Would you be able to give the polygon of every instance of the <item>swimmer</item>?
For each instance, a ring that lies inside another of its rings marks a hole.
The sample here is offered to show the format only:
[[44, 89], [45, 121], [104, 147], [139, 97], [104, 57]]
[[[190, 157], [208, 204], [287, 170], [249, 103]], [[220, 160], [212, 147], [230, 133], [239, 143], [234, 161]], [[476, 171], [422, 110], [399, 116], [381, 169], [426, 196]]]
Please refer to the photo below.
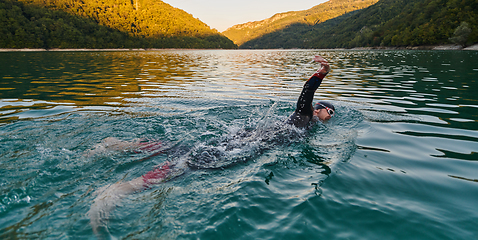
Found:
[[317, 121], [317, 119], [323, 122], [327, 121], [334, 116], [335, 112], [335, 107], [330, 103], [325, 101], [321, 101], [315, 104], [314, 108], [312, 104], [315, 92], [321, 84], [323, 80], [330, 70], [330, 66], [326, 60], [320, 56], [315, 56], [314, 61], [321, 64], [321, 68], [309, 78], [309, 80], [305, 83], [301, 93], [298, 100], [296, 109], [292, 115], [288, 118], [287, 123], [292, 124], [297, 127], [302, 128], [309, 126], [312, 123]]
[[[163, 183], [183, 174], [190, 169], [209, 168], [223, 168], [217, 163], [217, 159], [221, 159], [220, 155], [216, 155], [213, 148], [205, 154], [201, 154], [196, 163], [191, 162], [192, 150], [188, 152], [172, 162], [166, 162], [157, 166], [152, 170], [144, 175], [127, 182], [121, 181], [101, 188], [95, 192], [96, 196], [88, 212], [90, 223], [95, 234], [98, 234], [98, 229], [105, 224], [109, 214], [123, 198], [131, 194], [142, 191], [149, 188], [153, 185]], [[305, 128], [318, 121], [325, 122], [335, 115], [335, 109], [333, 105], [324, 101], [320, 101], [313, 106], [312, 105], [314, 94], [327, 74], [329, 73], [330, 67], [327, 61], [319, 56], [315, 56], [314, 61], [321, 64], [320, 69], [310, 77], [304, 85], [302, 92], [297, 102], [297, 107], [293, 114], [285, 122], [299, 128]], [[85, 154], [88, 156], [110, 150], [111, 151], [145, 152], [147, 153], [152, 152], [156, 155], [169, 149], [160, 142], [150, 142], [140, 139], [129, 141], [124, 141], [114, 138], [107, 138]], [[244, 145], [250, 143], [255, 143], [258, 138], [254, 137], [254, 133], [249, 134], [243, 133], [244, 136], [239, 135], [224, 144], [226, 149], [234, 149], [235, 144]], [[259, 139], [264, 140], [262, 135]], [[270, 134], [275, 135], [276, 131]]]

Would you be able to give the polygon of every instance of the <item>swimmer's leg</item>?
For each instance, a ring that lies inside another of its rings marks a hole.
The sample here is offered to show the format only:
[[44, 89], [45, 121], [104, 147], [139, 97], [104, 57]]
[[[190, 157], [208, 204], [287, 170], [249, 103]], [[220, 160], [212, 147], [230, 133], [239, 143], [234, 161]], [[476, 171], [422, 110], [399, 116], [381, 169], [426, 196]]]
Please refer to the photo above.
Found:
[[164, 142], [162, 141], [151, 141], [149, 142], [142, 142], [140, 146], [135, 150], [132, 152], [139, 153], [145, 153], [150, 154], [145, 157], [139, 160], [139, 161], [143, 161], [163, 153], [172, 147], [172, 145]]
[[189, 166], [185, 158], [181, 158], [174, 162], [166, 162], [162, 164], [157, 166], [152, 170], [142, 176], [142, 178], [145, 187], [149, 187], [151, 185], [162, 183], [168, 181], [185, 173], [189, 168]]
[[127, 152], [138, 153], [145, 153], [150, 154], [146, 159], [151, 157], [156, 156], [162, 153], [167, 149], [171, 147], [171, 144], [166, 144], [162, 141], [146, 141], [145, 139], [141, 138], [134, 139], [130, 141], [126, 141], [113, 137], [107, 137], [97, 144], [93, 146], [93, 148], [84, 152], [83, 156], [87, 157], [91, 157], [95, 155], [109, 153]]
[[142, 177], [125, 182], [118, 182], [101, 188], [96, 191], [97, 196], [94, 200], [87, 214], [90, 219], [90, 224], [95, 234], [98, 234], [98, 230], [100, 226], [105, 226], [110, 213], [112, 211], [119, 205], [122, 199], [127, 196], [136, 192], [139, 192], [145, 189], [144, 181], [142, 181]]
[[145, 190], [155, 184], [159, 184], [165, 182], [186, 172], [188, 168], [185, 161], [180, 160], [174, 163], [166, 162], [142, 176], [127, 182], [118, 182], [114, 184], [103, 187], [96, 191], [97, 196], [94, 200], [87, 214], [90, 219], [90, 224], [95, 234], [98, 235], [98, 230], [101, 226], [105, 226], [110, 212], [113, 211], [123, 198], [131, 194]]

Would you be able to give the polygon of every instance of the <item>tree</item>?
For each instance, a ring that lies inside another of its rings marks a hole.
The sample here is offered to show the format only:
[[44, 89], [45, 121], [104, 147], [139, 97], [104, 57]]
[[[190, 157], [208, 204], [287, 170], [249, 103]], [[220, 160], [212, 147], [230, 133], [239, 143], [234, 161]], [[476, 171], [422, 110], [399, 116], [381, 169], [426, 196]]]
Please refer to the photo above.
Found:
[[462, 22], [456, 29], [454, 32], [453, 37], [450, 38], [450, 41], [454, 43], [463, 46], [461, 47], [466, 47], [466, 46], [468, 39], [468, 38], [472, 31], [467, 22]]

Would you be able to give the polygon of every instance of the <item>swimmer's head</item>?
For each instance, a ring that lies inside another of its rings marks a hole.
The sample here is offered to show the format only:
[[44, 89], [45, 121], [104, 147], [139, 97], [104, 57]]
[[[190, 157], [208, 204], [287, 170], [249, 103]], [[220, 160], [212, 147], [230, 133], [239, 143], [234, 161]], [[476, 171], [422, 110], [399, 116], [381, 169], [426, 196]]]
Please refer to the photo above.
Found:
[[314, 107], [314, 116], [316, 116], [322, 121], [328, 120], [334, 116], [335, 114], [335, 108], [331, 103], [324, 101], [320, 101], [316, 103]]

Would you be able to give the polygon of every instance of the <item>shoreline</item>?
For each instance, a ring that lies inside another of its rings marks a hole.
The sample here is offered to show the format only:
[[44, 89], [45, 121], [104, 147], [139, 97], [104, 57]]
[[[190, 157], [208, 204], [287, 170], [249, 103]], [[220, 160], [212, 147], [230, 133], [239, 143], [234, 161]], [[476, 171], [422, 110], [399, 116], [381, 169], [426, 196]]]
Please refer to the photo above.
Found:
[[459, 45], [451, 44], [447, 44], [445, 45], [422, 46], [417, 46], [397, 47], [362, 47], [352, 48], [352, 50], [478, 50], [478, 44], [474, 44], [465, 48]]
[[17, 49], [13, 48], [0, 48], [0, 52], [81, 52], [94, 51], [98, 52], [117, 51], [117, 52], [124, 51], [141, 51], [154, 50], [152, 49], [145, 49], [141, 48], [131, 49], [116, 49], [112, 48], [108, 49], [94, 49], [80, 48], [74, 49], [76, 48], [59, 49], [55, 48], [53, 49], [33, 48], [21, 48]]
[[138, 51], [152, 51], [175, 50], [236, 50], [234, 49], [229, 49], [219, 48], [215, 49], [201, 48], [145, 48], [118, 48], [98, 49], [76, 48], [69, 48], [61, 49], [55, 48], [51, 49], [35, 48], [0, 48], [0, 52], [115, 52]]
[[[13, 48], [0, 48], [0, 52], [90, 52], [110, 52], [114, 51], [118, 52], [125, 51], [148, 51], [171, 50], [236, 50], [234, 49], [201, 49], [179, 48], [150, 48], [133, 48], [135, 49], [122, 48], [114, 49], [116, 48], [102, 49], [73, 48], [61, 49], [55, 48], [51, 49], [33, 48], [21, 48], [17, 49]], [[478, 51], [478, 44], [474, 44], [465, 48], [458, 45], [449, 44], [447, 45], [425, 46], [392, 47], [360, 47], [348, 49], [342, 48], [329, 49], [332, 50], [467, 50], [465, 51], [472, 50]], [[249, 49], [252, 50], [261, 50], [259, 49]], [[246, 50], [244, 49], [236, 49], [239, 50]]]

